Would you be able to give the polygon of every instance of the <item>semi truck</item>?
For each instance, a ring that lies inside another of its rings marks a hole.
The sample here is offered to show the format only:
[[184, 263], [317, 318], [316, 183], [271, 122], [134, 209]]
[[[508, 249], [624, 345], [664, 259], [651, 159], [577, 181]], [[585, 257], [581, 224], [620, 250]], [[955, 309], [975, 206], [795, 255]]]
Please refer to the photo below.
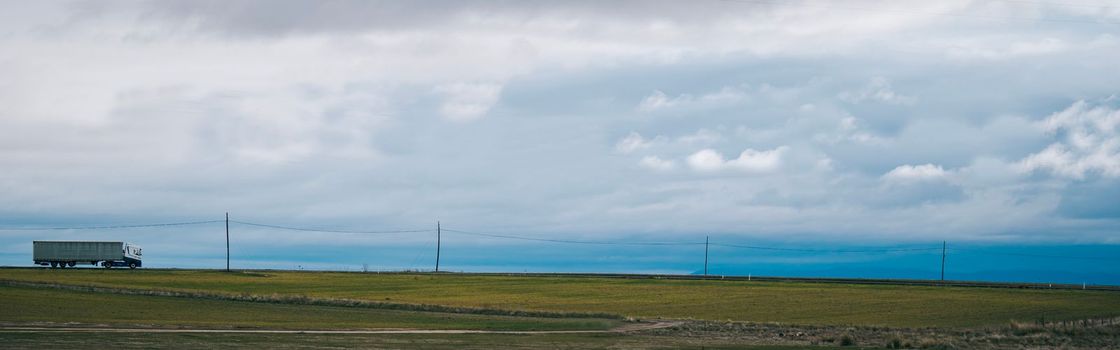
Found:
[[128, 267], [133, 269], [142, 266], [142, 247], [126, 242], [88, 241], [33, 241], [33, 259], [35, 264], [55, 268], [75, 267], [79, 263], [83, 264], [88, 263], [95, 266], [99, 265], [105, 268], [120, 267]]

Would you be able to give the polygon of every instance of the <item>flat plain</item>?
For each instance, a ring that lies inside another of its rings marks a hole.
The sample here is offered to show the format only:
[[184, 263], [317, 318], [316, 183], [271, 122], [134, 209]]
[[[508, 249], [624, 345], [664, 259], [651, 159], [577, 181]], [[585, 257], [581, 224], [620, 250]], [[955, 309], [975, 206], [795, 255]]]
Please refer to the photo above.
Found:
[[455, 313], [423, 312], [347, 307], [251, 302], [142, 295], [127, 295], [0, 285], [0, 322], [12, 324], [92, 325], [97, 324], [118, 327], [153, 327], [168, 326], [198, 328], [279, 329], [376, 329], [397, 328], [443, 330], [449, 329], [464, 330], [520, 331], [547, 330], [551, 331], [604, 330], [620, 325], [621, 321], [606, 319], [517, 317]]
[[0, 268], [0, 344], [14, 348], [84, 349], [89, 348], [268, 348], [291, 349], [336, 348], [515, 349], [557, 348], [572, 349], [728, 349], [789, 350], [844, 346], [848, 348], [994, 349], [1120, 349], [1120, 291], [1100, 291], [745, 281], [569, 276], [517, 276], [439, 273], [359, 273], [284, 271], [140, 270]]
[[615, 334], [575, 335], [567, 334], [513, 335], [477, 334], [425, 335], [328, 335], [306, 334], [160, 334], [138, 333], [76, 333], [41, 332], [37, 333], [0, 333], [0, 340], [7, 348], [90, 349], [89, 344], [98, 344], [98, 348], [125, 349], [201, 349], [206, 348], [229, 349], [394, 349], [410, 348], [439, 350], [444, 349], [616, 349], [620, 350], [639, 349], [702, 349], [709, 350], [732, 349], [763, 350], [806, 350], [823, 349], [817, 346], [744, 345], [726, 341], [685, 341], [668, 337], [639, 336]]
[[565, 313], [603, 313], [639, 319], [658, 318], [838, 326], [911, 327], [977, 327], [1003, 325], [1014, 322], [1057, 321], [1120, 316], [1120, 293], [1102, 291], [940, 287], [769, 282], [591, 278], [579, 277], [517, 277], [458, 274], [391, 274], [324, 272], [262, 271], [233, 272], [185, 270], [17, 269], [0, 269], [0, 280], [148, 290], [216, 293], [234, 295], [299, 296], [328, 299], [366, 300], [376, 302], [438, 305], [488, 309], [538, 311]]

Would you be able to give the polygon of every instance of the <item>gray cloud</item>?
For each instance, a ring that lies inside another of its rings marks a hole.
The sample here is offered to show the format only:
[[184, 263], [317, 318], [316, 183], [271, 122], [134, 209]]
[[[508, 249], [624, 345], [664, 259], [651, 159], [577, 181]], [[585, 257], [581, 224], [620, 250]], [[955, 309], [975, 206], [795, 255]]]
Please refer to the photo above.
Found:
[[[467, 227], [603, 237], [627, 234], [682, 235], [710, 232], [744, 235], [802, 234], [826, 237], [998, 240], [1011, 236], [1040, 240], [1113, 241], [1117, 219], [1106, 196], [1117, 187], [1099, 166], [1074, 177], [1055, 168], [1078, 162], [1042, 163], [1026, 173], [1020, 165], [1057, 143], [1072, 150], [1078, 139], [1067, 133], [1092, 123], [1066, 124], [1057, 132], [1038, 126], [1059, 112], [1093, 110], [1078, 104], [1112, 100], [1120, 73], [1110, 66], [1120, 50], [1108, 15], [1029, 5], [997, 6], [979, 2], [885, 3], [874, 12], [815, 2], [763, 5], [729, 2], [417, 2], [188, 1], [182, 2], [93, 2], [1, 6], [12, 20], [0, 23], [0, 155], [0, 213], [14, 221], [69, 222], [215, 216], [227, 210], [261, 220], [346, 226], [425, 227], [437, 219]], [[1115, 123], [1075, 157], [1081, 162], [1100, 152], [1114, 156]], [[940, 175], [905, 182], [894, 169], [927, 170], [940, 168]], [[1018, 19], [985, 20], [938, 15], [966, 12]]]

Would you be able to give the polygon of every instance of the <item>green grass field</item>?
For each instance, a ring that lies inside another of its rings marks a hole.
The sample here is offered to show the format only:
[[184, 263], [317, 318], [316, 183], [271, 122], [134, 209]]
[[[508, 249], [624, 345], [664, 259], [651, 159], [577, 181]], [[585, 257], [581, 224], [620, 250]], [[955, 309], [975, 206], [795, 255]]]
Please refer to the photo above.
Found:
[[1120, 316], [1120, 293], [1067, 290], [1037, 290], [789, 283], [552, 277], [509, 277], [442, 274], [379, 274], [271, 271], [234, 273], [216, 271], [0, 269], [0, 280], [92, 285], [109, 287], [270, 295], [302, 295], [321, 298], [338, 298], [503, 309], [567, 312], [602, 312], [641, 318], [684, 318], [824, 325], [851, 325], [905, 327], [968, 327], [1006, 324], [1011, 321], [1064, 320]]
[[207, 328], [327, 329], [360, 329], [383, 328], [488, 330], [603, 330], [619, 325], [621, 321], [598, 319], [514, 317], [501, 316], [387, 310], [361, 308], [245, 302], [169, 297], [125, 295], [69, 291], [43, 288], [0, 286], [0, 322], [21, 324], [46, 322], [57, 323], [104, 324], [118, 326], [185, 326]]

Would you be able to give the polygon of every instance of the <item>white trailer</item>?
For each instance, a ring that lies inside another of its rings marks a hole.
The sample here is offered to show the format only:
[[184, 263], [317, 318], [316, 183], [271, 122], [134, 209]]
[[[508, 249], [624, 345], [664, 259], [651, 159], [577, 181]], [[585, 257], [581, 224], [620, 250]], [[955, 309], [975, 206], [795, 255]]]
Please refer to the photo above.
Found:
[[73, 267], [80, 263], [88, 263], [95, 266], [99, 265], [106, 268], [117, 267], [125, 267], [134, 268], [142, 266], [142, 250], [139, 246], [125, 242], [81, 241], [33, 241], [33, 259], [35, 264], [44, 266], [57, 267]]

